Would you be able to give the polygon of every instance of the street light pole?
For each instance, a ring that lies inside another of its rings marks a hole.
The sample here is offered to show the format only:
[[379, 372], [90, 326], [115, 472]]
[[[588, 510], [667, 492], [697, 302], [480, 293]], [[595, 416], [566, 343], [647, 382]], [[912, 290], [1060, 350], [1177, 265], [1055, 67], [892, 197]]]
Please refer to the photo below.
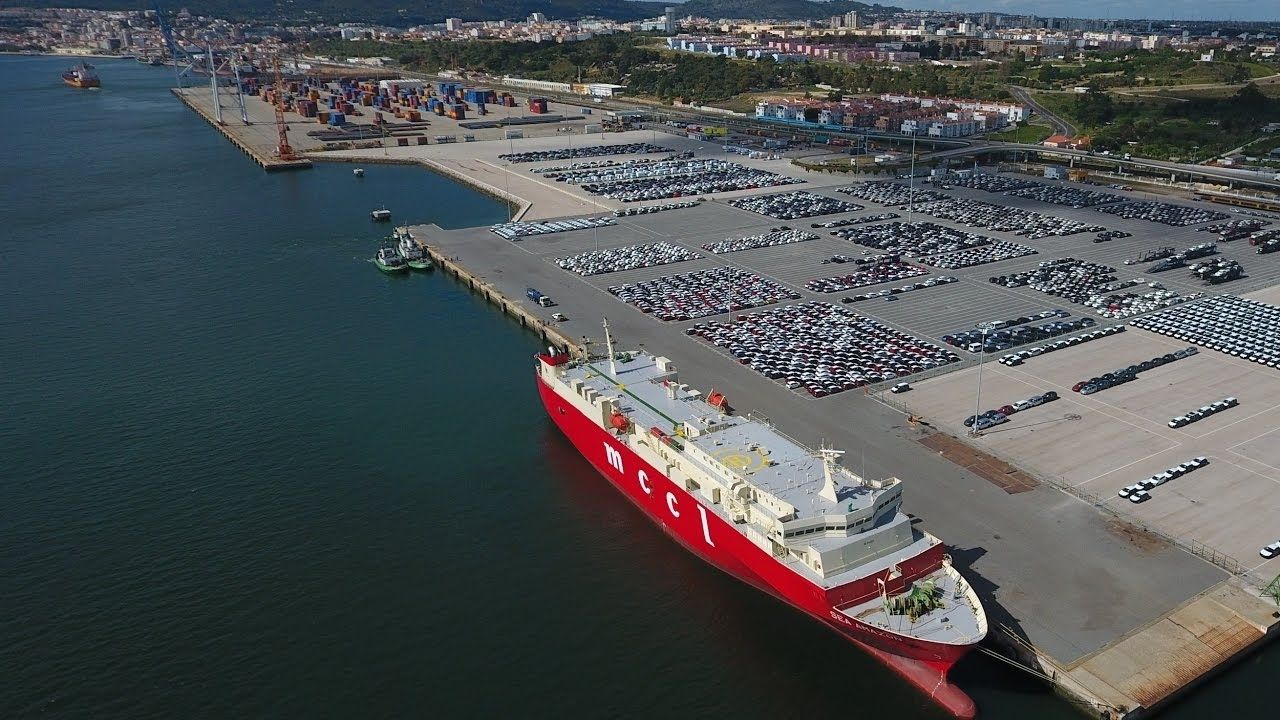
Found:
[[908, 223], [913, 222], [914, 208], [914, 172], [916, 153], [916, 132], [913, 128], [909, 185], [909, 210]]
[[981, 435], [978, 425], [979, 416], [981, 412], [980, 407], [983, 361], [986, 353], [985, 349], [985, 345], [988, 333], [996, 327], [995, 322], [985, 322], [977, 324], [976, 328], [982, 331], [982, 340], [978, 355], [977, 378], [977, 386], [975, 396], [975, 406], [974, 421], [971, 430], [971, 436], [976, 437]]

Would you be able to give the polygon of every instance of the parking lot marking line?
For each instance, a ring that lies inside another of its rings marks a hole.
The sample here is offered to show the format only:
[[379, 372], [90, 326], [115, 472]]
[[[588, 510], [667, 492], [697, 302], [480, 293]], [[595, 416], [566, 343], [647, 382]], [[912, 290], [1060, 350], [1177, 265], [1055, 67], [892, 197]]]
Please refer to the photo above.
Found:
[[[1244, 417], [1203, 434], [1194, 437], [1198, 439], [1208, 438], [1218, 433], [1264, 414], [1270, 413], [1280, 409], [1280, 405], [1274, 405], [1251, 415]], [[1260, 435], [1228, 447], [1229, 450], [1262, 436]], [[1273, 428], [1273, 429], [1263, 433], [1265, 435], [1280, 428]]]
[[1224, 449], [1234, 452], [1235, 448], [1248, 443], [1265, 436], [1278, 431], [1280, 428], [1272, 428], [1240, 442], [1230, 446]]
[[[1101, 408], [1108, 408], [1143, 420], [1144, 418], [1121, 408], [1099, 401], [1095, 400], [1090, 396], [1082, 396], [1066, 401], [1092, 409], [1103, 415], [1127, 424], [1136, 429], [1143, 430], [1169, 441], [1179, 447], [1183, 442], [1179, 439], [1170, 437], [1160, 432], [1152, 432], [1148, 429], [1126, 418], [1105, 411]], [[1043, 384], [1052, 384], [1051, 381], [1046, 380], [1025, 371], [1020, 371], [1005, 367], [993, 368], [992, 372], [1015, 379], [1020, 379], [1013, 373], [1021, 373], [1035, 378]], [[1061, 399], [1067, 399], [1068, 396], [1062, 395]]]
[[1078, 488], [1093, 481], [1122, 470], [1160, 455], [1179, 448], [1179, 444], [1155, 452], [1126, 464], [1111, 469], [1075, 484], [1073, 486]]
[[[1270, 481], [1280, 484], [1280, 479], [1274, 476], [1262, 473], [1224, 457], [1216, 456], [1221, 460], [1237, 468], [1259, 476]], [[1264, 462], [1253, 459], [1233, 451], [1227, 451], [1241, 459], [1260, 464], [1270, 468], [1280, 474], [1280, 469], [1274, 467]]]
[[1273, 561], [1271, 560], [1264, 560], [1246, 571], [1250, 574], [1257, 572], [1261, 568], [1267, 565]]

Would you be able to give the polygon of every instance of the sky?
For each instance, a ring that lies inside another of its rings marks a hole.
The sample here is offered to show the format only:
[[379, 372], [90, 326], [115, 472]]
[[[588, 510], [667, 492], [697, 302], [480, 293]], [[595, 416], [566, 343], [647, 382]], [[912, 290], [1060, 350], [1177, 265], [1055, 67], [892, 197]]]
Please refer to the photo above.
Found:
[[1072, 17], [1110, 19], [1129, 19], [1146, 18], [1168, 20], [1280, 20], [1280, 3], [1264, 0], [1127, 0], [1121, 3], [1110, 0], [900, 0], [861, 0], [914, 9], [925, 9], [980, 13], [985, 11], [1014, 14], [1034, 14], [1040, 17]]

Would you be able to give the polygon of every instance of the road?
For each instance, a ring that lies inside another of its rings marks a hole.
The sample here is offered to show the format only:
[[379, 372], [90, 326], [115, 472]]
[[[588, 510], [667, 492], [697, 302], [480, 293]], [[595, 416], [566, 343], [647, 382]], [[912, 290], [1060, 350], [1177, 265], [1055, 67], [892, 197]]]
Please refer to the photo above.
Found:
[[1185, 174], [1226, 182], [1245, 182], [1252, 186], [1280, 191], [1280, 181], [1276, 181], [1271, 173], [1259, 173], [1255, 171], [1206, 166], [1202, 165], [1136, 158], [1126, 160], [1119, 156], [1104, 156], [1088, 151], [1056, 148], [1050, 149], [1038, 144], [1003, 143], [975, 141], [972, 147], [940, 151], [922, 156], [922, 162], [937, 159], [971, 156], [988, 153], [1024, 150], [1041, 153], [1050, 153], [1057, 156], [1077, 157], [1098, 162], [1114, 163], [1119, 168], [1137, 168], [1154, 169]]
[[1055, 134], [1073, 137], [1077, 134], [1076, 128], [1065, 120], [1049, 111], [1035, 101], [1027, 89], [1019, 86], [1010, 85], [1009, 89], [1014, 98], [1030, 107], [1053, 125]]

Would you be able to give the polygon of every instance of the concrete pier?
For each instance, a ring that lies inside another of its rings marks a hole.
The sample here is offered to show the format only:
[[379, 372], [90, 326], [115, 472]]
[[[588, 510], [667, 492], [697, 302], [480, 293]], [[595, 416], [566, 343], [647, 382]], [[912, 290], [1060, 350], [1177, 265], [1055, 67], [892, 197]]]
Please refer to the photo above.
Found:
[[[267, 171], [306, 169], [312, 166], [312, 161], [304, 157], [289, 161], [279, 159], [274, 153], [278, 140], [273, 109], [256, 98], [249, 98], [259, 102], [246, 104], [246, 108], [250, 113], [250, 124], [246, 125], [239, 116], [238, 107], [230, 107], [226, 98], [222, 98], [224, 122], [219, 124], [212, 103], [212, 91], [207, 88], [173, 88], [171, 92]], [[291, 144], [298, 134], [292, 132], [290, 136]], [[263, 107], [254, 106], [265, 106], [268, 117], [264, 117]]]
[[[759, 233], [779, 223], [710, 199], [699, 207], [621, 219], [615, 226], [506, 241], [484, 228], [446, 231], [431, 225], [412, 229], [446, 271], [558, 347], [599, 347], [601, 315], [607, 315], [621, 347], [643, 347], [672, 358], [693, 387], [723, 391], [738, 409], [768, 416], [780, 429], [810, 445], [833, 440], [872, 476], [894, 474], [907, 480], [906, 509], [947, 544], [957, 565], [981, 595], [993, 624], [988, 644], [1002, 655], [1028, 667], [1095, 717], [1138, 718], [1165, 706], [1280, 633], [1280, 613], [1258, 596], [1257, 573], [1230, 571], [1181, 546], [1064, 491], [1026, 468], [1000, 463], [988, 455], [958, 465], [962, 441], [939, 445], [929, 439], [942, 433], [928, 424], [908, 422], [905, 413], [858, 391], [814, 400], [757, 374], [716, 349], [683, 333], [694, 321], [663, 323], [617, 301], [608, 286], [727, 264], [773, 278], [801, 291], [805, 300], [839, 300], [804, 290], [802, 278], [823, 271], [816, 260], [826, 253], [854, 248], [846, 241], [827, 239], [584, 278], [560, 269], [552, 260], [587, 250], [663, 240], [695, 248], [702, 242]], [[543, 309], [524, 298], [526, 286], [554, 297], [557, 306]], [[935, 288], [889, 306], [896, 312], [923, 301]], [[895, 315], [890, 322], [908, 328], [924, 318]], [[880, 307], [859, 303], [849, 308], [879, 318]], [[1010, 469], [1000, 478], [981, 470], [987, 466]], [[812, 181], [807, 188], [827, 195], [831, 190]], [[984, 288], [957, 283], [961, 295]], [[552, 321], [553, 310], [566, 314], [566, 322]], [[1013, 313], [1027, 311], [1010, 300]], [[866, 214], [883, 210], [871, 204]]]

